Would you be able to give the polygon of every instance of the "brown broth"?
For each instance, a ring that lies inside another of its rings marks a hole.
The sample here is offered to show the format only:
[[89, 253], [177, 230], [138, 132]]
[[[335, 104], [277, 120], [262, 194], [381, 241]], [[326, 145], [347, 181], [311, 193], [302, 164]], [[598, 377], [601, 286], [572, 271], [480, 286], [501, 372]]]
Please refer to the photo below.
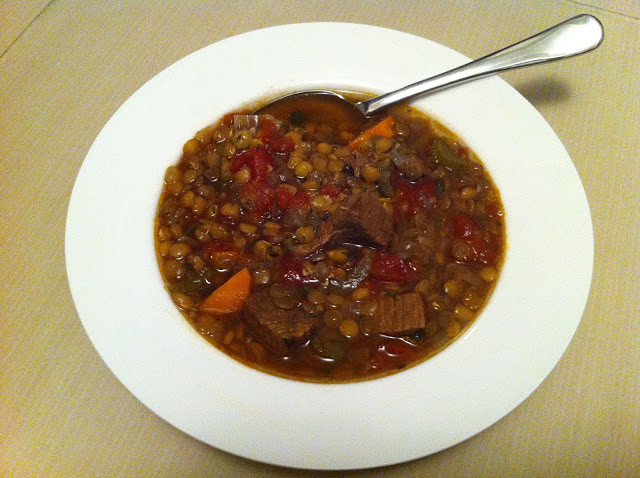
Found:
[[[197, 133], [186, 145], [178, 163], [168, 169], [155, 223], [155, 245], [161, 274], [174, 302], [196, 330], [211, 343], [240, 362], [264, 372], [296, 380], [319, 382], [346, 382], [371, 379], [396, 372], [424, 361], [449, 345], [466, 330], [483, 309], [497, 283], [506, 245], [504, 211], [497, 188], [477, 156], [455, 135], [433, 119], [404, 104], [387, 110], [395, 120], [391, 138], [374, 137], [352, 151], [346, 146], [356, 134], [342, 129], [329, 118], [293, 125], [286, 118], [273, 121], [263, 119], [251, 130], [234, 128], [231, 114]], [[343, 206], [355, 195], [373, 195], [392, 221], [393, 237], [383, 251], [328, 242], [309, 254], [295, 255], [305, 243], [302, 228], [313, 231], [312, 244], [335, 215], [346, 214]], [[248, 310], [251, 299], [238, 311], [221, 314], [203, 310], [203, 300], [245, 266], [252, 273], [252, 292], [273, 305], [314, 323], [308, 332], [286, 339], [277, 334], [265, 336], [265, 325]], [[373, 261], [366, 276], [356, 274], [369, 261]], [[376, 330], [390, 323], [399, 330]], [[404, 330], [414, 323], [425, 324], [413, 330]], [[414, 306], [417, 297], [422, 306], [421, 314]], [[411, 316], [412, 323], [403, 323], [402, 315]], [[396, 313], [394, 307], [406, 307], [403, 314]]]

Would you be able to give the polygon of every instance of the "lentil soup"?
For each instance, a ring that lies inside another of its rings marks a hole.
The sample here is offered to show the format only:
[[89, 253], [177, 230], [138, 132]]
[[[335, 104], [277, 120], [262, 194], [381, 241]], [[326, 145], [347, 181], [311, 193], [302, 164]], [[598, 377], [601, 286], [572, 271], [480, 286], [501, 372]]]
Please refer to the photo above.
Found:
[[205, 128], [184, 144], [181, 159], [166, 171], [155, 223], [155, 247], [161, 272], [170, 297], [193, 327], [205, 338], [228, 355], [261, 371], [297, 380], [321, 382], [347, 382], [374, 378], [404, 369], [436, 354], [462, 334], [483, 309], [498, 279], [506, 245], [504, 214], [499, 192], [479, 159], [461, 140], [435, 120], [406, 105], [398, 105], [370, 121], [360, 132], [324, 116], [321, 121], [294, 111], [284, 119], [238, 111]]

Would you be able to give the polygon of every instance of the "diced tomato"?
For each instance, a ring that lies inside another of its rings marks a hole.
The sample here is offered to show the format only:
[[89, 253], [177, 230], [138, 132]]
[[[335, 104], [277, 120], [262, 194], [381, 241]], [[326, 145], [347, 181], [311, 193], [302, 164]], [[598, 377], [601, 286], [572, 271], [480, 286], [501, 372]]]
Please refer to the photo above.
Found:
[[320, 192], [321, 195], [325, 195], [333, 198], [338, 197], [341, 191], [340, 187], [334, 184], [328, 184], [321, 189]]
[[291, 255], [286, 255], [281, 259], [279, 270], [280, 275], [285, 283], [289, 285], [299, 287], [304, 283], [303, 268], [302, 262], [298, 259]]
[[257, 146], [253, 148], [255, 152], [253, 157], [248, 164], [252, 174], [252, 178], [257, 181], [264, 181], [266, 178], [269, 171], [269, 165], [273, 168], [276, 166], [270, 153], [263, 146]]
[[373, 258], [371, 276], [378, 280], [401, 283], [410, 282], [416, 279], [419, 274], [419, 270], [417, 266], [413, 265], [410, 261], [402, 259], [395, 254], [382, 251], [376, 251]]
[[244, 152], [232, 160], [231, 164], [230, 164], [229, 168], [232, 173], [235, 173], [245, 166], [247, 165], [250, 156], [249, 153], [250, 150]]
[[243, 185], [240, 194], [241, 201], [252, 216], [259, 218], [263, 216], [274, 206], [276, 198], [276, 193], [274, 188], [268, 186], [263, 183], [256, 181], [252, 181]]
[[276, 201], [278, 206], [283, 209], [289, 209], [292, 200], [296, 193], [291, 190], [290, 188], [283, 185], [279, 185], [276, 190]]
[[252, 180], [261, 182], [265, 180], [269, 171], [269, 166], [275, 167], [275, 163], [271, 155], [266, 148], [260, 145], [258, 145], [246, 151], [245, 151], [238, 156], [231, 162], [230, 169], [232, 173], [239, 171], [242, 167], [247, 166], [250, 171]]
[[411, 361], [414, 353], [414, 348], [403, 340], [399, 339], [386, 339], [380, 343], [372, 353], [371, 358], [371, 364], [373, 368], [380, 369], [386, 369], [399, 367], [405, 365]]
[[437, 188], [434, 180], [423, 180], [414, 184], [401, 180], [396, 183], [395, 210], [397, 215], [404, 219], [409, 219], [423, 208], [427, 207], [429, 203], [429, 199], [437, 197]]
[[286, 153], [291, 151], [294, 149], [295, 143], [291, 137], [285, 136], [281, 136], [276, 126], [272, 121], [266, 120], [262, 120], [260, 124], [260, 130], [257, 137], [273, 151], [281, 153]]
[[285, 186], [280, 186], [276, 189], [277, 205], [283, 209], [299, 209], [305, 206], [309, 203], [309, 194], [304, 191], [296, 191], [295, 193], [289, 188]]
[[467, 241], [468, 245], [470, 245], [473, 252], [470, 261], [480, 263], [487, 265], [494, 264], [496, 263], [498, 254], [494, 237], [485, 232], [480, 235], [470, 237]]
[[429, 179], [429, 180], [420, 181], [420, 182], [416, 184], [415, 189], [416, 193], [418, 196], [420, 201], [422, 202], [427, 199], [431, 198], [435, 198], [437, 194], [437, 189], [435, 181]]
[[309, 193], [302, 191], [298, 191], [293, 197], [290, 202], [288, 209], [299, 209], [304, 207], [309, 204]]
[[451, 227], [451, 231], [453, 236], [468, 246], [470, 252], [462, 259], [466, 262], [470, 262], [486, 264], [493, 264], [497, 261], [499, 249], [499, 245], [496, 237], [487, 231], [483, 230], [477, 222], [471, 217], [465, 214], [461, 213], [453, 217]]
[[454, 216], [452, 220], [452, 232], [454, 236], [461, 239], [468, 238], [475, 234], [479, 233], [481, 230], [476, 222], [469, 216], [465, 214], [461, 213]]

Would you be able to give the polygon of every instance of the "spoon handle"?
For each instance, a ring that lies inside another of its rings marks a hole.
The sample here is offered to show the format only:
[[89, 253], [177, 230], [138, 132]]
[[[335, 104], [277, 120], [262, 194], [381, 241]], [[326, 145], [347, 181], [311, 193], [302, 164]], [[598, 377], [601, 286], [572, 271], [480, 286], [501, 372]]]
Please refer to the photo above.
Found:
[[603, 39], [604, 34], [602, 25], [598, 19], [590, 15], [584, 14], [574, 17], [524, 40], [474, 61], [448, 71], [374, 98], [357, 103], [356, 106], [366, 115], [370, 115], [381, 109], [421, 94], [430, 93], [457, 84], [507, 70], [565, 58], [587, 52], [599, 46]]

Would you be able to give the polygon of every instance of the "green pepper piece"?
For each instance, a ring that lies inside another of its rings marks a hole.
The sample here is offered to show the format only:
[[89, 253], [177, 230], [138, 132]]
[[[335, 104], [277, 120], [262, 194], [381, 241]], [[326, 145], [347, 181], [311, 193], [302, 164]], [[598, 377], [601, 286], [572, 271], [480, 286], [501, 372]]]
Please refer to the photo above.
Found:
[[457, 155], [453, 145], [443, 137], [436, 137], [432, 144], [432, 151], [436, 161], [443, 166], [451, 170], [457, 170], [465, 167], [465, 161]]

